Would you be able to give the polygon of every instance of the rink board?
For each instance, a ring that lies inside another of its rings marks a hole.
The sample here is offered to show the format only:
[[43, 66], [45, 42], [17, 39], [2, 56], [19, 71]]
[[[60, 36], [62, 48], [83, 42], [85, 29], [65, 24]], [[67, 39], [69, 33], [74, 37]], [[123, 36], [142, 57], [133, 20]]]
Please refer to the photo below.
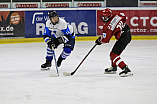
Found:
[[[105, 8], [49, 8], [43, 9], [45, 8], [41, 8], [39, 9], [6, 9], [0, 10], [0, 38], [7, 38], [21, 37], [28, 38], [41, 38], [44, 31], [46, 21], [49, 19], [47, 13], [51, 10], [56, 10], [61, 18], [65, 19], [66, 21], [74, 27], [74, 31], [76, 36], [98, 36], [102, 34], [102, 29], [104, 24], [101, 20], [100, 22], [100, 17], [101, 11]], [[138, 7], [134, 8], [136, 7], [121, 8], [123, 7], [115, 8], [111, 7], [114, 13], [124, 13], [126, 16], [128, 26], [129, 24], [131, 34], [134, 35], [143, 35], [147, 36], [148, 35], [150, 36], [157, 35], [157, 15], [156, 17], [157, 12], [157, 8], [155, 7], [144, 8]]]
[[[9, 16], [7, 14], [11, 14], [9, 15], [12, 19], [11, 23], [15, 25], [9, 25], [6, 27], [2, 25], [6, 25], [7, 24], [1, 24], [3, 23], [5, 22], [0, 22], [1, 23], [0, 33], [0, 44], [13, 43], [21, 43], [40, 42], [44, 42], [43, 38], [42, 40], [42, 35], [44, 31], [45, 25], [45, 23], [48, 18], [47, 14], [50, 10], [54, 9], [59, 13], [60, 17], [64, 18], [65, 20], [69, 22], [69, 24], [73, 25], [75, 34], [76, 36], [76, 41], [94, 41], [102, 34], [102, 30], [103, 24], [98, 18], [99, 18], [100, 12], [105, 8], [48, 8], [44, 9], [42, 8], [38, 9], [6, 9], [0, 10], [0, 15], [3, 17]], [[156, 15], [157, 11], [156, 7], [143, 8], [139, 7], [128, 7], [123, 8], [121, 7], [117, 8], [111, 7], [112, 11], [116, 13], [122, 12], [126, 14], [127, 16], [127, 23], [129, 24], [132, 37], [133, 40], [157, 40], [157, 28], [156, 30], [157, 24], [157, 17]], [[5, 20], [8, 24], [9, 19]], [[72, 16], [68, 14], [73, 14], [73, 16]], [[114, 36], [113, 38], [110, 40], [114, 40]], [[14, 18], [15, 16], [19, 18]]]

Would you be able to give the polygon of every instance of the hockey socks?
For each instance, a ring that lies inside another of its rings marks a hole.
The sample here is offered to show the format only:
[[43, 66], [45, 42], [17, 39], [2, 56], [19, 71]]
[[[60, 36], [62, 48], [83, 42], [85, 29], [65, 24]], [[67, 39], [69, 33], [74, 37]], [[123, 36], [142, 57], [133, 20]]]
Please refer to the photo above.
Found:
[[134, 74], [132, 74], [130, 69], [128, 67], [124, 62], [124, 60], [123, 62], [119, 55], [112, 52], [111, 51], [110, 56], [112, 64], [112, 67], [105, 69], [104, 75], [105, 74], [115, 74], [117, 70], [117, 66], [119, 66], [123, 71], [118, 74], [122, 77], [132, 76]]
[[65, 47], [62, 52], [60, 56], [64, 59], [65, 59], [70, 55], [71, 51], [71, 49], [67, 47]]
[[125, 65], [126, 67], [126, 65], [119, 55], [112, 52], [110, 53], [110, 57], [112, 64], [112, 66], [118, 66], [122, 69]]
[[60, 67], [63, 60], [64, 60], [70, 55], [71, 51], [71, 49], [67, 47], [65, 47], [60, 56], [58, 59], [57, 64], [58, 67]]
[[51, 50], [48, 46], [47, 48], [47, 52], [46, 59], [46, 63], [42, 64], [41, 66], [41, 70], [49, 70], [51, 66], [51, 62], [53, 58], [53, 53], [52, 48]]
[[51, 50], [48, 46], [47, 48], [47, 52], [46, 59], [49, 59], [51, 62], [53, 58], [53, 53], [52, 48]]

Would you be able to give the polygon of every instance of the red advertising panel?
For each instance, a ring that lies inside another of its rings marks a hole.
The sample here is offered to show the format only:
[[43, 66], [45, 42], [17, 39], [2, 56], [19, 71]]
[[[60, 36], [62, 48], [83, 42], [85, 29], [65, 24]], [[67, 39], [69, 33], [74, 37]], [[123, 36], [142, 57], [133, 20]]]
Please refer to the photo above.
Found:
[[101, 3], [77, 3], [77, 6], [80, 7], [101, 7], [102, 6]]
[[0, 4], [0, 8], [8, 8], [8, 4]]
[[140, 6], [157, 6], [157, 3], [140, 3]]
[[35, 4], [17, 4], [19, 3], [15, 4], [15, 7], [18, 8], [38, 8], [38, 4], [37, 3]]
[[46, 3], [45, 6], [46, 8], [59, 7], [69, 7], [69, 3]]
[[[127, 23], [130, 27], [131, 33], [133, 35], [157, 35], [157, 10], [113, 10], [113, 13], [124, 13], [126, 15], [127, 19]], [[101, 11], [102, 10], [97, 10], [97, 35], [101, 35], [102, 33], [103, 22], [100, 21], [100, 16], [99, 18]]]
[[13, 2], [12, 7], [15, 8], [39, 8], [40, 6], [40, 2]]
[[140, 6], [152, 6], [150, 7], [155, 6], [157, 6], [157, 1], [153, 0], [155, 1], [151, 0], [153, 1], [147, 1], [149, 0], [145, 1], [140, 1]]

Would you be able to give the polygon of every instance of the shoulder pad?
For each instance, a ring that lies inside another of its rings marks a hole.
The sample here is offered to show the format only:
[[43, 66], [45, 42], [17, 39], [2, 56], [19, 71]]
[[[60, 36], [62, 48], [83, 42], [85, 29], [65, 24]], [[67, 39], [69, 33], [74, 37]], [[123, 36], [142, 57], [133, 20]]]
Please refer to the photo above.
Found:
[[46, 22], [46, 27], [50, 27], [51, 22], [52, 21], [48, 20]]
[[67, 28], [67, 23], [64, 19], [60, 18], [59, 17], [59, 21], [58, 26], [59, 24], [58, 29], [63, 30]]

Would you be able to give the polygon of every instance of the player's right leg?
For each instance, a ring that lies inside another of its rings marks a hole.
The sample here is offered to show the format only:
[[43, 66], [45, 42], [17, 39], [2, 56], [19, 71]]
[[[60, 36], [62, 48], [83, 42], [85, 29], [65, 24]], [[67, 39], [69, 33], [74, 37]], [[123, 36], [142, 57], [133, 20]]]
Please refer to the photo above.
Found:
[[63, 59], [64, 60], [70, 55], [74, 48], [75, 44], [75, 38], [70, 38], [68, 42], [64, 44], [63, 50], [59, 57], [57, 62], [57, 66], [60, 67], [62, 63]]
[[46, 62], [45, 63], [41, 65], [41, 70], [49, 70], [51, 66], [51, 62], [53, 58], [53, 53], [52, 48], [51, 50], [48, 46], [47, 49]]
[[122, 34], [120, 38], [115, 44], [110, 54], [111, 64], [112, 67], [105, 69], [105, 73], [104, 71], [105, 74], [110, 74], [111, 71], [111, 75], [112, 74], [116, 73], [117, 69], [117, 66], [119, 66], [123, 71], [118, 75], [123, 76], [129, 76], [134, 74], [128, 74], [132, 72], [131, 71], [127, 66], [123, 60], [121, 59], [120, 55], [124, 49], [125, 49], [127, 45], [131, 40], [131, 35], [129, 34]]
[[132, 76], [134, 74], [132, 74], [130, 69], [129, 69], [127, 65], [122, 68], [123, 71], [118, 74], [122, 77]]

